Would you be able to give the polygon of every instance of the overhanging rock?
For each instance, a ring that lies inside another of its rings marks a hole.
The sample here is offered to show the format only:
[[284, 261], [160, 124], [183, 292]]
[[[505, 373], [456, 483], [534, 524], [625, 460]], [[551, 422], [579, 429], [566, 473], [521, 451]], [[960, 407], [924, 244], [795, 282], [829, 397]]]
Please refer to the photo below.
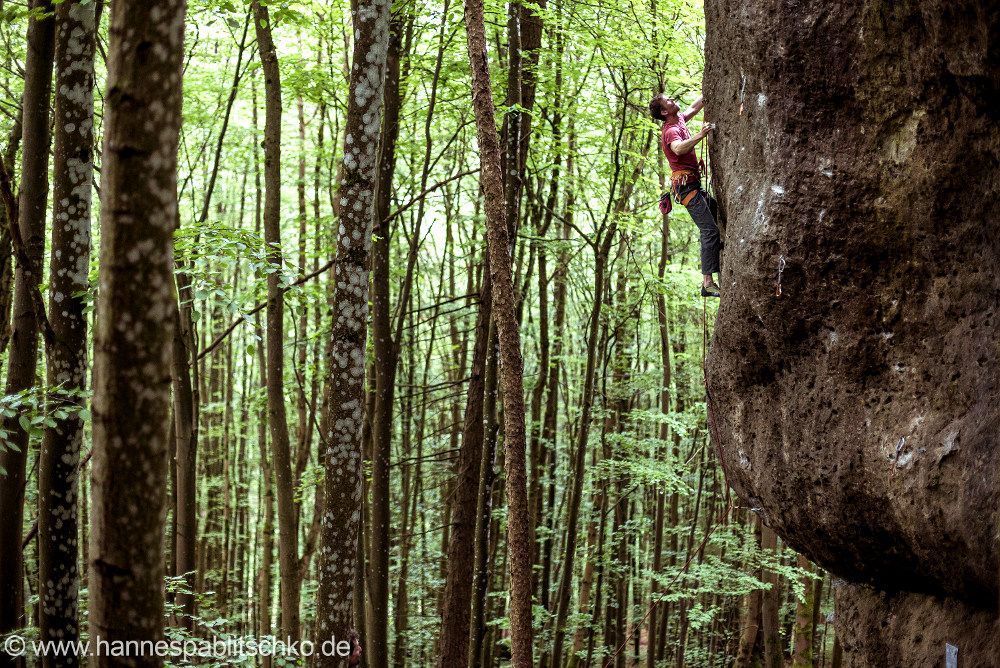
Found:
[[[722, 300], [708, 364], [711, 418], [732, 485], [790, 545], [849, 582], [875, 587], [851, 589], [852, 610], [875, 606], [869, 596], [917, 597], [922, 610], [937, 610], [943, 624], [961, 608], [996, 616], [998, 595], [998, 466], [1000, 459], [1000, 223], [997, 204], [1000, 186], [998, 14], [988, 1], [834, 2], [827, 0], [706, 0], [707, 36], [705, 87], [709, 119], [719, 124], [710, 145], [716, 191], [726, 222]], [[844, 641], [853, 665], [876, 665], [866, 643]], [[971, 643], [1000, 642], [973, 635], [952, 640], [962, 653]], [[944, 647], [927, 645], [927, 666], [941, 663]]]

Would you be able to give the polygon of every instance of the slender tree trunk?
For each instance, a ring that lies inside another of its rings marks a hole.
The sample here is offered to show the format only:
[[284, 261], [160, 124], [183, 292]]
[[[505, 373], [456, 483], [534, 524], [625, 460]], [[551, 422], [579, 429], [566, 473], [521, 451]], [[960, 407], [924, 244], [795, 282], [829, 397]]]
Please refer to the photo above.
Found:
[[465, 0], [465, 13], [468, 47], [473, 83], [473, 105], [475, 111], [481, 163], [480, 181], [486, 203], [489, 267], [493, 288], [493, 308], [500, 348], [500, 380], [504, 413], [505, 482], [508, 504], [508, 529], [507, 542], [510, 573], [510, 616], [513, 668], [529, 668], [533, 665], [530, 519], [525, 466], [525, 405], [523, 393], [523, 363], [518, 325], [515, 309], [517, 303], [511, 271], [511, 250], [501, 171], [501, 151], [494, 120], [495, 110], [491, 92], [484, 23], [483, 0]]
[[[21, 184], [16, 220], [12, 214], [10, 224], [17, 261], [13, 302], [12, 327], [5, 394], [16, 394], [35, 385], [40, 312], [41, 303], [38, 288], [41, 280], [48, 187], [49, 123], [49, 102], [54, 51], [55, 19], [51, 16], [52, 6], [47, 0], [33, 0], [30, 7], [46, 14], [46, 19], [29, 18], [25, 71], [25, 87], [22, 106], [22, 147]], [[7, 446], [0, 451], [0, 467], [6, 472], [0, 490], [0, 635], [26, 625], [23, 615], [23, 579], [22, 538], [28, 435], [15, 416], [3, 420], [2, 428], [8, 433]], [[0, 653], [0, 667], [13, 660]]]
[[[273, 470], [267, 446], [268, 426], [268, 417], [266, 409], [262, 409], [258, 416], [258, 434], [259, 456], [261, 464], [261, 486], [263, 523], [260, 542], [261, 560], [258, 572], [256, 589], [258, 605], [258, 633], [262, 638], [272, 634], [271, 615], [271, 572], [273, 563], [274, 511]], [[261, 389], [266, 393], [267, 385], [266, 352], [260, 347], [257, 353]], [[262, 341], [264, 332], [258, 315], [255, 320], [255, 333], [258, 339]], [[269, 668], [272, 662], [270, 656], [263, 656], [262, 663], [263, 668]]]
[[[220, 589], [217, 598], [220, 612], [223, 617], [229, 617], [228, 611], [231, 601], [230, 582], [232, 567], [232, 562], [230, 549], [232, 540], [231, 533], [233, 527], [232, 498], [234, 480], [232, 460], [232, 446], [231, 442], [233, 415], [233, 395], [235, 382], [224, 380], [223, 395], [223, 415], [222, 420], [223, 432], [221, 442], [222, 468], [222, 486], [221, 490], [222, 500], [221, 575]], [[233, 340], [231, 337], [225, 347], [225, 357], [223, 379], [235, 379], [235, 373], [233, 365]], [[237, 290], [240, 288], [239, 265], [236, 266], [233, 283]]]
[[[536, 389], [539, 395], [539, 412], [541, 395], [545, 391], [544, 415], [534, 419], [541, 420], [537, 448], [537, 498], [534, 503], [535, 523], [543, 523], [546, 530], [541, 546], [535, 548], [540, 551], [541, 571], [539, 587], [539, 602], [547, 611], [551, 611], [550, 591], [555, 510], [555, 474], [560, 362], [565, 315], [566, 287], [568, 257], [564, 249], [559, 251], [557, 266], [552, 277], [554, 281], [555, 315], [552, 331], [548, 332], [547, 295], [549, 278], [546, 274], [547, 252], [543, 244], [539, 251], [539, 307], [541, 350], [539, 368], [540, 381]], [[556, 63], [554, 112], [552, 122], [552, 149], [555, 154], [547, 200], [544, 207], [542, 228], [547, 233], [555, 214], [563, 156], [562, 135], [562, 114], [559, 108], [562, 102], [563, 61], [564, 41], [561, 32], [556, 31], [555, 59]], [[543, 665], [548, 667], [549, 655], [547, 646], [543, 652]], [[564, 221], [561, 238], [565, 238], [567, 226]], [[522, 128], [531, 121], [527, 115], [523, 120]], [[550, 351], [550, 335], [553, 339]], [[533, 57], [537, 63], [537, 52]]]
[[393, 338], [390, 298], [390, 276], [391, 234], [389, 213], [402, 99], [400, 87], [400, 55], [403, 39], [403, 21], [394, 17], [390, 23], [382, 107], [384, 111], [378, 155], [372, 246], [372, 327], [375, 379], [375, 403], [371, 423], [372, 436], [371, 527], [371, 549], [369, 555], [371, 615], [367, 632], [367, 658], [371, 668], [387, 668], [389, 661], [388, 624], [389, 566], [391, 510], [390, 465], [394, 393], [400, 343]]
[[[805, 596], [802, 601], [797, 601], [796, 608], [796, 614], [793, 633], [793, 645], [792, 668], [810, 668], [813, 664], [813, 611], [814, 595], [813, 578], [805, 574], [803, 581]], [[797, 555], [797, 566], [808, 574], [812, 574], [812, 568], [808, 559], [801, 555]]]
[[[296, 445], [294, 475], [294, 483], [298, 485], [309, 458], [311, 447], [310, 417], [308, 409], [309, 401], [307, 378], [309, 303], [307, 294], [303, 293], [299, 300], [299, 308], [295, 347], [296, 407]], [[306, 275], [307, 229], [308, 214], [306, 195], [306, 126], [304, 101], [301, 91], [296, 100], [299, 147], [297, 183], [298, 224], [298, 261], [297, 266], [300, 279]], [[296, 503], [296, 526], [301, 522], [302, 503]]]
[[815, 566], [817, 578], [814, 579], [812, 583], [813, 590], [812, 601], [813, 606], [811, 616], [811, 623], [810, 632], [812, 640], [812, 647], [811, 649], [814, 663], [824, 654], [824, 650], [820, 643], [821, 637], [818, 631], [818, 626], [821, 614], [824, 583], [825, 579], [823, 571], [817, 566]]
[[[261, 559], [256, 576], [255, 590], [257, 599], [257, 632], [260, 637], [271, 635], [271, 573], [273, 561], [274, 509], [273, 474], [267, 440], [269, 431], [267, 410], [265, 405], [259, 410], [257, 424], [257, 438], [261, 471], [260, 480], [261, 511], [263, 518], [259, 539]], [[253, 151], [253, 161], [255, 204], [255, 234], [260, 235], [263, 214], [260, 161], [256, 145]], [[256, 353], [260, 388], [266, 397], [268, 384], [266, 350], [258, 345]], [[252, 121], [255, 136], [258, 126], [258, 120], [256, 86], [252, 86]], [[254, 316], [254, 336], [257, 341], [262, 341], [264, 337], [260, 314]], [[272, 661], [270, 656], [262, 656], [262, 668], [270, 668]]]
[[[594, 603], [589, 625], [580, 624], [574, 636], [572, 653], [567, 664], [570, 668], [575, 668], [578, 664], [579, 653], [583, 646], [583, 640], [587, 639], [587, 647], [585, 665], [590, 666], [595, 644], [595, 634], [601, 614], [605, 577], [605, 547], [610, 485], [607, 480], [602, 480], [599, 485], [598, 497], [592, 505], [592, 514], [597, 514], [596, 518], [592, 517], [588, 543], [590, 547], [590, 558], [586, 568], [590, 570], [589, 581], [593, 580], [596, 571], [596, 583], [594, 587]], [[579, 610], [582, 615], [591, 611], [584, 604], [585, 599], [581, 591], [581, 604]], [[602, 456], [606, 457], [610, 454], [602, 447]], [[584, 585], [588, 582], [586, 569], [584, 575]], [[605, 434], [602, 433], [602, 443], [606, 443]]]
[[280, 203], [281, 176], [280, 159], [282, 101], [279, 68], [268, 7], [255, 0], [253, 4], [256, 30], [265, 86], [264, 175], [265, 202], [263, 216], [264, 235], [269, 263], [275, 268], [267, 276], [267, 392], [268, 420], [274, 460], [274, 472], [278, 514], [281, 634], [294, 639], [299, 637], [299, 615], [298, 542], [289, 435], [285, 403], [284, 376], [284, 292], [280, 287], [282, 261], [280, 222], [281, 218]]
[[[399, 581], [395, 603], [395, 641], [393, 665], [397, 668], [404, 668], [412, 663], [412, 651], [407, 640], [409, 617], [409, 573], [412, 536], [418, 512], [418, 503], [423, 487], [422, 472], [425, 429], [427, 422], [428, 384], [432, 355], [426, 354], [420, 384], [423, 389], [421, 393], [420, 408], [416, 418], [416, 435], [412, 440], [416, 443], [415, 462], [412, 473], [408, 470], [404, 479], [401, 514], [403, 519], [400, 535], [400, 558]], [[433, 348], [440, 309], [435, 305], [430, 325], [429, 340]], [[414, 371], [417, 347], [412, 338], [408, 346], [411, 359], [409, 364], [411, 381]], [[404, 442], [403, 452], [410, 452], [410, 443]], [[439, 284], [443, 293], [445, 281], [440, 279]], [[410, 332], [413, 338], [415, 328], [411, 327]], [[445, 268], [443, 264], [441, 270], [442, 275]], [[440, 294], [435, 298], [440, 301]]]
[[[92, 529], [90, 549], [90, 638], [159, 641], [163, 636], [163, 555], [169, 451], [170, 361], [174, 326], [173, 251], [172, 238], [177, 216], [176, 174], [178, 137], [181, 118], [181, 82], [185, 1], [167, 0], [153, 5], [133, 0], [119, 0], [112, 5], [108, 83], [104, 121], [100, 285], [96, 319], [94, 379], [94, 451], [92, 469]], [[162, 666], [162, 658], [149, 656], [124, 660], [105, 656], [95, 659], [93, 666]], [[116, 484], [126, 478], [130, 485]]]
[[[498, 523], [492, 516], [492, 509], [496, 505], [494, 485], [497, 476], [495, 467], [498, 426], [496, 404], [498, 367], [496, 333], [496, 327], [491, 323], [487, 330], [483, 406], [483, 445], [481, 449], [480, 474], [476, 511], [475, 562], [470, 634], [469, 666], [473, 667], [493, 665], [484, 658], [492, 653], [492, 643], [487, 642], [486, 617], [490, 584], [492, 579], [496, 548], [499, 542]], [[484, 283], [490, 274], [485, 272]], [[495, 631], [495, 627], [491, 627], [490, 632]]]
[[[771, 588], [762, 593], [762, 626], [764, 642], [764, 668], [780, 668], [783, 664], [783, 654], [780, 633], [780, 624], [779, 615], [781, 602], [779, 577], [776, 572], [769, 570], [764, 573], [764, 581], [771, 584]], [[761, 526], [761, 546], [763, 550], [777, 552], [777, 537], [774, 531], [765, 525]]]
[[[625, 642], [627, 631], [629, 577], [628, 570], [629, 533], [627, 528], [632, 512], [624, 477], [620, 474], [615, 477], [616, 497], [612, 543], [610, 578], [614, 585], [613, 605], [609, 605], [608, 615], [610, 632], [606, 634], [606, 642], [614, 656], [618, 668], [624, 668], [627, 657]], [[627, 383], [630, 361], [626, 348], [628, 341], [626, 325], [628, 317], [628, 284], [625, 263], [621, 261], [617, 273], [614, 301], [616, 305], [614, 316], [612, 366], [612, 382], [605, 392], [604, 402], [612, 409], [606, 433], [620, 433], [623, 429], [629, 404]], [[619, 242], [618, 257], [626, 256], [628, 249], [628, 233], [622, 235]]]
[[[14, 259], [12, 243], [5, 205], [0, 210], [0, 357], [5, 353], [10, 339], [10, 310], [13, 296], [14, 278]], [[13, 171], [4, 165], [0, 168], [7, 172]], [[2, 363], [0, 364], [0, 373], [3, 369]]]
[[843, 653], [842, 646], [838, 637], [835, 634], [831, 660], [831, 668], [841, 668], [843, 663]]
[[[760, 630], [761, 614], [762, 590], [754, 589], [744, 597], [745, 601], [744, 615], [741, 624], [738, 649], [735, 666], [737, 668], [749, 668], [760, 660], [758, 636]], [[754, 531], [754, 546], [759, 549], [761, 533], [759, 516], [753, 515]]]
[[[476, 323], [471, 372], [468, 387], [462, 443], [458, 458], [447, 560], [448, 568], [442, 607], [442, 623], [439, 641], [437, 667], [442, 668], [458, 667], [463, 668], [469, 664], [471, 599], [473, 595], [473, 582], [476, 559], [476, 546], [481, 544], [482, 538], [480, 531], [486, 531], [489, 521], [489, 506], [476, 510], [484, 500], [481, 491], [481, 467], [483, 463], [483, 437], [484, 393], [489, 334], [489, 323], [492, 313], [491, 284], [488, 273], [483, 280]], [[492, 469], [492, 455], [489, 464]]]
[[195, 583], [197, 531], [196, 481], [196, 459], [198, 432], [197, 411], [190, 370], [194, 367], [194, 348], [195, 344], [192, 296], [189, 276], [184, 271], [176, 274], [177, 288], [177, 299], [175, 303], [176, 328], [173, 336], [172, 367], [173, 409], [175, 442], [174, 463], [175, 467], [174, 512], [174, 576], [186, 576], [187, 590], [177, 593], [176, 601], [185, 617], [180, 623], [191, 629], [194, 622], [189, 618], [195, 614]]
[[[323, 455], [325, 474], [325, 501], [319, 569], [319, 585], [317, 609], [317, 640], [346, 640], [351, 632], [353, 591], [357, 572], [357, 545], [361, 513], [362, 438], [369, 281], [368, 270], [373, 220], [378, 136], [380, 131], [391, 3], [386, 0], [360, 0], [353, 13], [355, 34], [341, 181], [338, 188], [339, 230], [334, 270], [334, 320], [331, 334], [333, 345], [327, 368], [331, 381], [329, 396], [330, 426]], [[341, 662], [336, 656], [320, 658], [319, 666], [334, 666]]]
[[[542, 474], [547, 456], [547, 448], [542, 445], [540, 435], [542, 424], [542, 405], [550, 363], [549, 309], [547, 255], [543, 247], [538, 249], [538, 342], [539, 352], [537, 378], [531, 393], [530, 409], [531, 421], [528, 455], [530, 472], [529, 489], [529, 506], [531, 510], [531, 529], [532, 563], [536, 566], [541, 563], [541, 552], [537, 530], [542, 521]], [[532, 567], [533, 582], [532, 589], [537, 600], [547, 607], [547, 597], [541, 590], [541, 569]]]
[[[85, 311], [90, 257], [94, 56], [96, 33], [94, 5], [72, 0], [60, 4], [57, 11], [56, 61], [57, 67], [55, 134], [52, 250], [49, 283], [52, 339], [47, 348], [48, 385], [64, 391], [81, 392], [86, 384], [87, 323]], [[77, 541], [77, 509], [80, 448], [83, 440], [83, 396], [60, 396], [51, 404], [67, 411], [64, 417], [55, 416], [56, 425], [44, 431], [39, 468], [39, 591], [42, 599], [39, 606], [40, 637], [44, 640], [74, 641], [78, 638], [77, 599], [79, 584]], [[43, 666], [78, 665], [79, 658], [42, 656]]]
[[[542, 542], [541, 569], [541, 604], [551, 613], [553, 603], [550, 599], [550, 592], [553, 575], [552, 570], [557, 509], [555, 504], [556, 494], [556, 439], [558, 422], [559, 382], [563, 349], [563, 336], [566, 312], [568, 268], [569, 256], [564, 249], [559, 252], [558, 265], [554, 273], [556, 309], [553, 329], [555, 340], [548, 369], [543, 372], [548, 374], [545, 414], [541, 431], [541, 464], [544, 469], [544, 484], [545, 494], [540, 504], [540, 517], [546, 528], [546, 534]], [[546, 647], [543, 656], [543, 666], [553, 665], [551, 661], [550, 648]], [[564, 224], [561, 238], [565, 240], [568, 236], [568, 226]]]
[[[3, 203], [0, 207], [0, 357], [6, 352], [11, 337], [10, 324], [11, 310], [14, 288], [14, 253], [11, 234], [11, 219], [15, 225], [17, 221], [16, 203], [11, 182], [16, 155], [22, 136], [22, 112], [20, 102], [14, 111], [15, 116], [8, 135], [8, 140], [0, 160], [0, 199]], [[4, 368], [0, 364], [0, 372]]]

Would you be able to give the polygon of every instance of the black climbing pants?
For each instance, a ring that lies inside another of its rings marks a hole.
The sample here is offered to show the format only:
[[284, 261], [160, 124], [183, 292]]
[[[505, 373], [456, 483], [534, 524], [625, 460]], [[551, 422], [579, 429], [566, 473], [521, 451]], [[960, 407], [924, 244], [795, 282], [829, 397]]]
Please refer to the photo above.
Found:
[[699, 192], [690, 200], [686, 206], [690, 215], [700, 230], [700, 257], [702, 274], [707, 275], [720, 272], [721, 237], [714, 212], [718, 209], [714, 199], [701, 188], [700, 180], [697, 179], [678, 187], [676, 196], [680, 202], [695, 189]]

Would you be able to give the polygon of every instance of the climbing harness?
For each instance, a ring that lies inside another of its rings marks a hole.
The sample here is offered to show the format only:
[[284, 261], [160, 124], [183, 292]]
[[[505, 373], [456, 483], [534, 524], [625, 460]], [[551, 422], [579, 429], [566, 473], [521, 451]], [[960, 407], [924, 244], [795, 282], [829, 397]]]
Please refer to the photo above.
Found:
[[699, 175], [694, 170], [680, 170], [672, 171], [671, 178], [671, 191], [677, 201], [685, 207], [692, 201], [697, 194], [698, 188], [682, 193], [682, 189], [687, 185], [689, 181], [697, 181]]
[[671, 172], [669, 191], [661, 195], [659, 199], [659, 209], [663, 215], [669, 214], [672, 210], [672, 198], [685, 207], [692, 201], [698, 192], [697, 188], [682, 194], [681, 189], [691, 180], [696, 180], [698, 176], [697, 172], [690, 170], [676, 170]]

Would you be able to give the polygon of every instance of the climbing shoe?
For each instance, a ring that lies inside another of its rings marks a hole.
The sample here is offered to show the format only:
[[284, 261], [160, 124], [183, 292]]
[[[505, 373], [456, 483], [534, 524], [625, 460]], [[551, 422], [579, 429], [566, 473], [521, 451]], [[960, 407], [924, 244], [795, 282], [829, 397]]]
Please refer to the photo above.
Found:
[[707, 297], [720, 298], [720, 288], [714, 281], [707, 286], [703, 285], [701, 289], [701, 297]]

